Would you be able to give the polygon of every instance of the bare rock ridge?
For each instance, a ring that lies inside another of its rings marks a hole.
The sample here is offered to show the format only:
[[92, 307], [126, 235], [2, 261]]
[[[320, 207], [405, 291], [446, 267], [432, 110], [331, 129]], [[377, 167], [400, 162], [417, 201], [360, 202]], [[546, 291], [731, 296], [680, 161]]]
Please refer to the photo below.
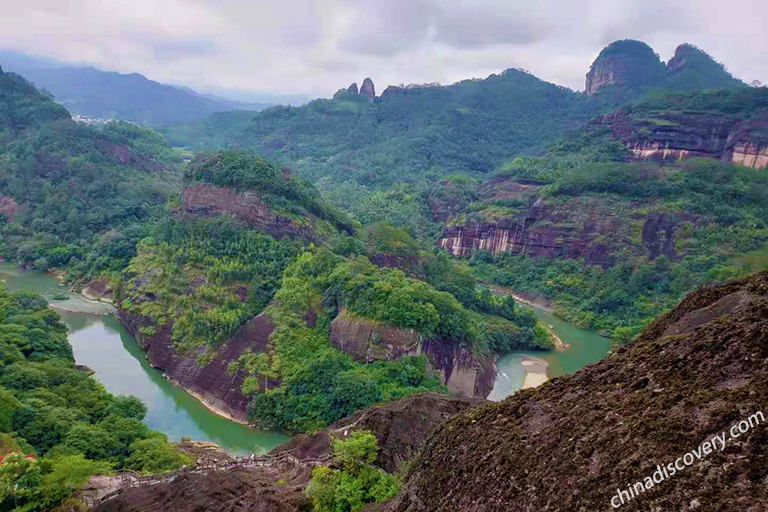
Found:
[[367, 99], [371, 102], [375, 99], [375, 89], [373, 81], [369, 78], [365, 78], [362, 85], [360, 89], [360, 95]]
[[590, 128], [608, 127], [614, 137], [623, 142], [637, 159], [678, 160], [693, 157], [706, 157], [738, 163], [746, 166], [760, 169], [768, 166], [768, 119], [757, 119], [743, 120], [725, 115], [675, 111], [652, 113], [643, 112], [636, 117], [630, 108], [618, 110], [612, 114], [598, 117], [590, 123]]
[[428, 360], [427, 372], [432, 375], [438, 375], [450, 393], [458, 394], [462, 396], [486, 398], [492, 390], [497, 372], [495, 357], [491, 354], [484, 356], [475, 356], [468, 349], [454, 347], [450, 342], [441, 339], [424, 337], [414, 330], [405, 329], [355, 316], [343, 309], [331, 324], [331, 343], [338, 349], [348, 353], [357, 361], [367, 363], [385, 360], [398, 360], [404, 356], [414, 356], [424, 354]]
[[[768, 387], [768, 271], [737, 281], [691, 293], [680, 305], [651, 324], [632, 344], [620, 348], [607, 358], [568, 377], [559, 377], [534, 390], [524, 390], [499, 403], [489, 403], [456, 415], [438, 427], [409, 469], [401, 494], [385, 508], [392, 512], [452, 510], [472, 512], [611, 510], [611, 500], [619, 490], [643, 481], [647, 488], [621, 509], [735, 511], [762, 510], [768, 501], [768, 425], [760, 423], [736, 439], [730, 438], [730, 427], [766, 408]], [[671, 463], [724, 431], [728, 437], [725, 447], [705, 454], [679, 473], [649, 487], [645, 477], [653, 475], [659, 465]]]
[[357, 82], [353, 82], [346, 90], [347, 90], [347, 92], [354, 94], [359, 94]]
[[[182, 199], [182, 213], [190, 218], [203, 217], [230, 216], [237, 220], [251, 224], [277, 238], [299, 238], [312, 241], [315, 237], [315, 232], [309, 224], [299, 224], [287, 218], [273, 212], [262, 200], [260, 194], [256, 191], [247, 190], [243, 191], [203, 183], [199, 183], [184, 188]], [[290, 171], [283, 169], [283, 179], [290, 179]]]
[[[494, 215], [449, 213], [446, 226], [437, 242], [438, 247], [448, 250], [455, 256], [467, 256], [478, 250], [500, 253], [523, 254], [532, 257], [584, 259], [590, 264], [610, 267], [616, 263], [615, 254], [626, 248], [637, 254], [646, 254], [652, 261], [663, 254], [672, 262], [682, 256], [675, 247], [682, 241], [691, 236], [692, 232], [706, 224], [708, 219], [700, 215], [686, 214], [667, 215], [644, 212], [633, 213], [619, 210], [610, 198], [590, 197], [562, 204], [551, 203], [537, 196], [538, 190], [543, 184], [533, 181], [499, 177], [484, 183], [478, 188], [478, 197], [493, 201], [514, 201], [522, 203], [517, 209], [510, 208], [507, 213]], [[455, 212], [459, 205], [452, 203], [447, 207], [441, 206], [439, 200], [432, 200], [433, 220], [449, 211]]]
[[367, 430], [374, 433], [381, 448], [377, 464], [387, 472], [395, 473], [403, 462], [412, 459], [438, 425], [454, 415], [485, 402], [479, 399], [457, 398], [434, 394], [422, 394], [364, 409], [315, 434], [295, 436], [291, 441], [274, 449], [269, 455], [293, 454], [300, 462], [298, 466], [235, 469], [210, 472], [204, 475], [194, 474], [183, 476], [170, 483], [132, 487], [116, 498], [99, 506], [98, 511], [196, 512], [202, 510], [220, 512], [283, 512], [312, 510], [304, 491], [311, 479], [311, 467], [300, 465], [302, 461], [324, 457], [332, 452], [331, 437], [343, 438], [354, 430]]

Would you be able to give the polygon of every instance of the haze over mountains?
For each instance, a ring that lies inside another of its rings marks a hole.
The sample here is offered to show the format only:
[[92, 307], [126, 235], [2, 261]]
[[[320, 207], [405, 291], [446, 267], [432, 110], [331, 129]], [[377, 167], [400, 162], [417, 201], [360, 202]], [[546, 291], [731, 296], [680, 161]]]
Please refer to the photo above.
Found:
[[231, 99], [222, 95], [200, 93], [188, 87], [167, 85], [151, 80], [138, 73], [125, 74], [101, 70], [91, 67], [78, 67], [66, 66], [53, 61], [31, 57], [12, 52], [0, 52], [0, 62], [6, 71], [19, 73], [38, 87], [46, 89], [73, 114], [104, 119], [116, 119], [156, 126], [187, 122], [203, 118], [213, 113], [234, 110], [246, 110], [257, 111], [272, 105], [282, 103], [294, 104], [303, 102], [297, 97], [266, 94], [266, 101], [256, 102]]

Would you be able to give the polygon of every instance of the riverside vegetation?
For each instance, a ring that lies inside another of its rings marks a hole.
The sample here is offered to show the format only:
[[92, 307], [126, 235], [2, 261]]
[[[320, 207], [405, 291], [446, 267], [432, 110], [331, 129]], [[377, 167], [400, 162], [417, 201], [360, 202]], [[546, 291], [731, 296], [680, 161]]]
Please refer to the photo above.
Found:
[[77, 488], [85, 483], [92, 474], [108, 474], [117, 469], [130, 469], [142, 472], [154, 472], [176, 469], [191, 461], [160, 433], [150, 430], [142, 421], [147, 408], [135, 397], [111, 395], [95, 379], [75, 367], [71, 347], [67, 340], [67, 328], [42, 297], [23, 292], [10, 293], [0, 282], [0, 459], [0, 510], [46, 511], [52, 509], [69, 499]]
[[[228, 366], [230, 375], [245, 375], [241, 391], [250, 398], [249, 417], [259, 425], [288, 432], [315, 431], [361, 408], [425, 391], [446, 391], [437, 378], [429, 376], [424, 356], [362, 364], [330, 345], [330, 323], [342, 310], [354, 317], [410, 330], [472, 353], [500, 355], [524, 348], [552, 349], [551, 338], [529, 312], [477, 285], [479, 279], [550, 297], [562, 317], [626, 342], [690, 290], [766, 267], [768, 183], [765, 172], [708, 158], [676, 162], [636, 162], [627, 144], [604, 126], [583, 123], [622, 104], [647, 123], [664, 126], [671, 114], [694, 112], [760, 123], [768, 109], [765, 89], [746, 87], [700, 51], [686, 68], [658, 67], [652, 49], [632, 43], [613, 46], [602, 58], [628, 57], [651, 67], [587, 96], [548, 84], [519, 69], [446, 87], [436, 85], [395, 88], [372, 102], [346, 91], [300, 108], [278, 107], [259, 113], [218, 114], [202, 122], [172, 127], [162, 132], [174, 144], [201, 151], [189, 164], [155, 131], [125, 123], [113, 122], [100, 131], [75, 124], [61, 105], [17, 75], [0, 71], [0, 232], [0, 257], [28, 267], [64, 269], [68, 284], [78, 287], [98, 276], [108, 280], [120, 309], [149, 320], [140, 333], [150, 337], [158, 327], [169, 326], [175, 351], [195, 355], [202, 366], [220, 356], [235, 333], [258, 314], [268, 315], [275, 325], [266, 352], [246, 352]], [[31, 299], [29, 312], [6, 314], [8, 338], [2, 384], [9, 451], [36, 452], [36, 462], [13, 455], [14, 464], [31, 468], [21, 487], [63, 500], [76, 484], [50, 475], [85, 475], [120, 467], [151, 471], [184, 463], [167, 441], [141, 427], [142, 408], [134, 399], [112, 397], [73, 366], [63, 330], [43, 304]], [[481, 194], [499, 179], [537, 185], [535, 197], [572, 213], [594, 198], [631, 226], [629, 241], [601, 234], [614, 250], [609, 264], [475, 251], [462, 261], [434, 247], [443, 230], [470, 221], [493, 222], [522, 213], [535, 195], [500, 200]], [[234, 215], [213, 216], [184, 210], [184, 190], [199, 185], [255, 194], [287, 232], [272, 234]], [[676, 220], [675, 257], [653, 256], [643, 251], [642, 227], [635, 218], [662, 213]], [[333, 488], [369, 475], [356, 465], [344, 475], [330, 471], [318, 475], [317, 502]], [[361, 503], [380, 493], [367, 486]], [[673, 82], [683, 76], [691, 91]], [[18, 298], [7, 294], [10, 312]], [[281, 172], [287, 164], [299, 177]], [[381, 496], [393, 488], [384, 481]]]

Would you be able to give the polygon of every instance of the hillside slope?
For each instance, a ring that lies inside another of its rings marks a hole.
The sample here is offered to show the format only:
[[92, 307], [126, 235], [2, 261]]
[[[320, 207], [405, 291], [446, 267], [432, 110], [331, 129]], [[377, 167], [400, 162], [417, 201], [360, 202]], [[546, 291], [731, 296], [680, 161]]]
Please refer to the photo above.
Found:
[[181, 88], [165, 85], [149, 79], [138, 73], [125, 74], [99, 70], [91, 67], [81, 68], [59, 67], [41, 67], [22, 62], [11, 63], [8, 69], [19, 73], [39, 87], [47, 90], [72, 113], [95, 118], [112, 119], [157, 126], [194, 121], [218, 112], [240, 110], [243, 106], [235, 106], [225, 101], [218, 101]]
[[715, 436], [726, 432], [725, 449], [706, 454], [681, 471], [639, 494], [629, 505], [633, 510], [705, 510], [710, 511], [759, 510], [768, 498], [764, 483], [768, 475], [768, 427], [753, 421], [752, 429], [732, 439], [730, 427], [765, 409], [768, 398], [768, 272], [690, 294], [677, 308], [653, 322], [632, 345], [620, 348], [608, 358], [567, 377], [557, 378], [537, 389], [520, 392], [502, 402], [480, 406], [452, 418], [438, 429], [409, 470], [405, 487], [389, 510], [401, 512], [440, 510], [485, 511], [577, 511], [608, 510], [616, 493], [654, 474], [658, 466], [671, 463]]
[[157, 133], [128, 123], [110, 123], [99, 131], [75, 123], [68, 112], [47, 94], [39, 91], [21, 76], [0, 70], [0, 203], [3, 215], [0, 219], [0, 257], [18, 264], [43, 268], [68, 266], [77, 267], [77, 274], [123, 268], [134, 254], [136, 241], [147, 235], [145, 222], [157, 207], [164, 204], [172, 193], [180, 189], [182, 156], [167, 145]]

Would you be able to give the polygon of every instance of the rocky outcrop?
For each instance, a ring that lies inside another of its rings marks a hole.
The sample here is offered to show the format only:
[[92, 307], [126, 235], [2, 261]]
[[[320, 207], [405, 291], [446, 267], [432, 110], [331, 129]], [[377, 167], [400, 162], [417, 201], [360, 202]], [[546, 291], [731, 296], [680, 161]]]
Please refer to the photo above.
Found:
[[425, 393], [367, 408], [336, 422], [329, 427], [315, 434], [303, 434], [295, 436], [288, 442], [271, 451], [269, 455], [278, 455], [282, 453], [293, 453], [298, 459], [319, 458], [332, 454], [331, 438], [342, 439], [357, 430], [366, 430], [372, 432], [377, 438], [380, 451], [376, 464], [389, 473], [395, 473], [403, 462], [411, 461], [423, 444], [436, 427], [449, 418], [463, 411], [487, 402], [481, 398], [454, 397], [433, 393]]
[[113, 303], [113, 291], [107, 278], [100, 278], [90, 282], [83, 288], [81, 292], [87, 299], [101, 301], [111, 304]]
[[417, 356], [423, 354], [427, 357], [427, 372], [431, 375], [439, 375], [449, 392], [464, 396], [485, 398], [492, 390], [497, 372], [494, 355], [479, 356], [473, 355], [468, 349], [454, 347], [452, 343], [440, 339], [424, 337], [414, 330], [400, 328], [389, 324], [356, 316], [343, 309], [331, 324], [331, 342], [336, 348], [349, 354], [358, 362], [369, 363], [385, 360], [398, 360], [404, 356]]
[[300, 238], [306, 240], [315, 240], [315, 231], [307, 224], [299, 224], [287, 218], [273, 212], [262, 200], [260, 195], [254, 191], [240, 191], [229, 188], [219, 187], [208, 184], [200, 183], [184, 188], [182, 202], [182, 213], [192, 218], [199, 216], [206, 217], [212, 217], [227, 215], [235, 219], [252, 225], [257, 229], [262, 230], [277, 238]]
[[18, 211], [18, 206], [12, 197], [4, 196], [0, 196], [0, 215], [4, 215], [6, 220], [9, 222], [12, 222], [14, 217]]
[[[452, 217], [437, 242], [438, 246], [447, 250], [456, 256], [468, 256], [479, 250], [489, 251], [495, 254], [506, 253], [527, 255], [531, 257], [585, 259], [589, 264], [609, 267], [615, 264], [615, 253], [627, 247], [637, 254], [645, 254], [652, 260], [663, 254], [672, 261], [679, 259], [677, 243], [683, 237], [690, 237], [691, 231], [706, 223], [706, 219], [698, 215], [681, 213], [677, 214], [650, 213], [637, 203], [638, 213], [622, 211], [610, 198], [591, 196], [559, 204], [551, 204], [537, 196], [537, 190], [542, 184], [525, 180], [497, 178], [479, 186], [479, 196], [488, 201], [520, 202], [520, 206], [499, 211], [493, 208], [474, 214]], [[689, 227], [682, 233], [676, 234], [681, 224]]]
[[601, 127], [608, 127], [614, 137], [625, 143], [636, 159], [653, 159], [665, 161], [675, 161], [693, 157], [707, 157], [738, 163], [755, 168], [763, 168], [768, 166], [768, 120], [764, 119], [740, 120], [726, 115], [700, 113], [688, 111], [640, 112], [625, 109], [603, 116], [598, 117], [590, 123], [590, 129]]
[[[270, 336], [274, 328], [271, 317], [265, 313], [254, 318], [240, 328], [237, 333], [210, 362], [203, 366], [198, 363], [198, 357], [206, 353], [205, 347], [188, 354], [180, 354], [175, 350], [171, 337], [171, 324], [153, 326], [148, 319], [131, 313], [121, 308], [119, 312], [120, 320], [146, 352], [146, 356], [152, 366], [161, 370], [167, 379], [192, 395], [214, 412], [241, 423], [247, 423], [247, 397], [242, 394], [241, 389], [244, 378], [242, 370], [232, 377], [226, 372], [230, 362], [237, 360], [242, 353], [249, 349], [255, 352], [262, 352], [266, 351]], [[266, 383], [270, 388], [278, 386], [279, 382], [261, 382], [262, 391]], [[144, 327], [151, 328], [148, 332]]]
[[348, 92], [354, 94], [359, 94], [358, 86], [356, 82], [354, 82], [345, 90]]
[[373, 102], [375, 97], [375, 89], [374, 84], [371, 78], [366, 78], [363, 82], [359, 92], [361, 96], [365, 97], [368, 101]]
[[639, 41], [624, 40], [615, 42], [603, 49], [592, 65], [586, 77], [586, 94], [593, 95], [602, 88], [608, 86], [619, 86], [638, 87], [651, 86], [658, 82], [665, 73], [665, 67], [653, 50], [646, 44]]
[[[312, 510], [304, 490], [311, 480], [310, 466], [300, 464], [296, 466], [220, 470], [201, 474], [192, 473], [178, 477], [172, 482], [130, 487], [118, 496], [98, 507], [96, 511], [149, 512], [195, 512], [199, 511], [228, 512], [295, 512]], [[412, 459], [438, 425], [456, 414], [483, 403], [482, 399], [458, 398], [429, 393], [418, 395], [364, 409], [313, 435], [300, 435], [273, 450], [270, 455], [294, 457], [300, 461], [322, 458], [332, 453], [331, 438], [342, 439], [354, 430], [369, 430], [375, 435], [381, 448], [376, 464], [387, 472], [395, 473], [404, 462]], [[95, 477], [90, 480], [107, 479], [112, 477]]]
[[[751, 428], [732, 438], [731, 427], [765, 409], [768, 394], [768, 272], [739, 281], [694, 292], [675, 309], [653, 322], [632, 344], [621, 347], [605, 359], [570, 376], [556, 378], [537, 389], [522, 391], [498, 403], [491, 403], [462, 412], [441, 424], [411, 465], [401, 494], [385, 509], [394, 512], [451, 510], [473, 512], [613, 510], [618, 503], [622, 510], [679, 510], [738, 511], [761, 510], [768, 501], [768, 442], [768, 431], [758, 415]], [[682, 472], [649, 482], [658, 467], [676, 463]], [[700, 452], [703, 443], [725, 433], [726, 443]], [[625, 491], [639, 481], [644, 488], [620, 500], [616, 489]], [[693, 450], [701, 456], [684, 457]]]

